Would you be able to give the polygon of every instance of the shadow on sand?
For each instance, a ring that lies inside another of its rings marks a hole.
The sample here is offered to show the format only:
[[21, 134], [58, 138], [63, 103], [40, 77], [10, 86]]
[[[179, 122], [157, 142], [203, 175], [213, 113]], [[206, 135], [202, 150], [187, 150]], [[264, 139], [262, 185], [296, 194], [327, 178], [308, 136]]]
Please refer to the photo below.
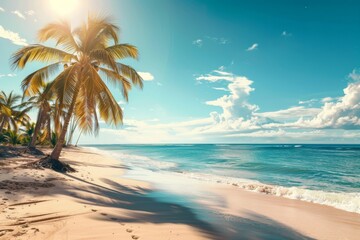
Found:
[[[123, 209], [132, 210], [130, 214], [125, 217], [122, 215], [117, 216], [112, 214], [113, 219], [117, 219], [118, 221], [131, 223], [138, 222], [143, 222], [159, 224], [165, 223], [184, 224], [195, 228], [200, 232], [208, 239], [234, 240], [245, 239], [312, 239], [288, 227], [267, 217], [252, 213], [247, 214], [248, 218], [239, 217], [231, 215], [223, 215], [219, 213], [206, 213], [211, 219], [206, 220], [197, 213], [202, 212], [196, 210], [197, 205], [186, 206], [190, 204], [182, 204], [164, 201], [152, 196], [152, 190], [140, 188], [130, 188], [108, 179], [101, 179], [109, 187], [105, 187], [79, 178], [71, 174], [64, 174], [74, 180], [87, 184], [88, 188], [68, 190], [70, 192], [65, 193], [77, 198], [81, 202], [85, 204], [93, 204], [97, 206], [122, 208]], [[111, 219], [106, 219], [98, 217], [105, 221], [111, 221]], [[92, 193], [90, 195], [81, 193]]]

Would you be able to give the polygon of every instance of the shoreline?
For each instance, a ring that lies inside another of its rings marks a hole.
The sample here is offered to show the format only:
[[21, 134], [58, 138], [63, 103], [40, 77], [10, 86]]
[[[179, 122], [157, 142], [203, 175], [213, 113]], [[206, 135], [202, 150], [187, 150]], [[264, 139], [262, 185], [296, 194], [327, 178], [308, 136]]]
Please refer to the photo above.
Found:
[[[48, 170], [24, 169], [17, 167], [21, 164], [33, 160], [30, 156], [19, 157], [4, 161], [10, 164], [0, 169], [0, 179], [3, 183], [0, 191], [2, 196], [0, 208], [2, 212], [0, 219], [0, 239], [35, 239], [192, 239], [269, 239], [276, 237], [282, 239], [354, 239], [360, 235], [360, 214], [348, 212], [323, 205], [251, 192], [239, 188], [211, 183], [202, 183], [191, 180], [173, 185], [173, 189], [166, 189], [167, 186], [160, 187], [150, 183], [124, 177], [126, 167], [120, 161], [85, 148], [65, 150], [61, 159], [75, 167], [78, 172], [69, 174], [61, 174]], [[16, 160], [16, 165], [10, 162]]]
[[[120, 160], [127, 157], [131, 158], [136, 157], [137, 161], [151, 162], [162, 171], [154, 171], [147, 169], [133, 176], [133, 174], [126, 172], [124, 173], [127, 177], [148, 182], [152, 182], [154, 177], [159, 180], [161, 185], [161, 177], [167, 179], [176, 177], [180, 181], [191, 179], [207, 183], [214, 183], [226, 186], [231, 185], [240, 189], [252, 192], [281, 197], [289, 199], [296, 200], [333, 207], [341, 210], [360, 214], [360, 192], [332, 191], [326, 191], [318, 189], [314, 189], [304, 188], [300, 186], [283, 186], [274, 184], [264, 183], [258, 180], [236, 177], [227, 177], [219, 175], [189, 171], [181, 171], [171, 170], [167, 171], [167, 168], [176, 167], [176, 163], [165, 161], [154, 162], [155, 160], [146, 157], [146, 155], [123, 154], [113, 153], [114, 152], [109, 153], [98, 147], [87, 146], [82, 148]], [[131, 172], [134, 172], [133, 168]]]

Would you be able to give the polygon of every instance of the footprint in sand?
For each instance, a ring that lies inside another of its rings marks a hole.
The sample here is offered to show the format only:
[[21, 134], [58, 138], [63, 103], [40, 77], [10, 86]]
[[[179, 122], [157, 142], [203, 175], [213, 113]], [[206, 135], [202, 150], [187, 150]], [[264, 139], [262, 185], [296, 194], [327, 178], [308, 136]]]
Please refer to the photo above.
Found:
[[101, 213], [101, 215], [106, 216], [108, 215], [105, 213]]
[[131, 229], [126, 229], [127, 232], [130, 233], [134, 230]]
[[98, 211], [95, 209], [91, 209], [91, 211], [96, 212]]
[[134, 235], [130, 236], [133, 237], [131, 238], [136, 240], [140, 238], [139, 236]]

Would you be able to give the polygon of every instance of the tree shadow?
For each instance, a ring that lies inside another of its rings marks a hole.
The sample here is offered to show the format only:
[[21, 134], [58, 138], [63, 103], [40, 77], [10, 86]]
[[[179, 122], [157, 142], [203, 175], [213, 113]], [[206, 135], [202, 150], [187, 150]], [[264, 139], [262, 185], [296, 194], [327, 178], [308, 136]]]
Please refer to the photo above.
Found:
[[[105, 187], [79, 178], [70, 174], [64, 174], [70, 178], [88, 184], [88, 188], [74, 189], [70, 194], [84, 204], [92, 204], [97, 206], [121, 208], [132, 211], [126, 216], [113, 214], [111, 218], [97, 217], [105, 221], [112, 221], [115, 219], [122, 222], [135, 223], [150, 223], [161, 224], [165, 223], [184, 224], [195, 228], [200, 232], [208, 239], [224, 239], [228, 240], [251, 239], [312, 239], [283, 224], [261, 215], [254, 213], [247, 213], [246, 217], [240, 217], [232, 215], [226, 215], [218, 213], [213, 213], [204, 207], [187, 201], [182, 204], [164, 200], [160, 200], [153, 195], [154, 190], [145, 189], [140, 187], [130, 188], [108, 179], [100, 179], [110, 187]], [[201, 216], [201, 212], [207, 212], [205, 216]], [[110, 201], [104, 199], [104, 197], [112, 200]], [[83, 193], [92, 193], [90, 194], [81, 194]], [[172, 196], [176, 198], [181, 196]]]

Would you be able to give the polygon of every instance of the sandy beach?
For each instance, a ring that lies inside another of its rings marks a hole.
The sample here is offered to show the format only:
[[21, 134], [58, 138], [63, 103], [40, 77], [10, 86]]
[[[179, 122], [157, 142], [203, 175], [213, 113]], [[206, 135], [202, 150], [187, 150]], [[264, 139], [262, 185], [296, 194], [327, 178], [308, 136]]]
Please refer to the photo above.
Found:
[[[157, 187], [147, 182], [130, 179], [122, 176], [128, 168], [119, 161], [95, 152], [79, 148], [66, 148], [62, 155], [62, 160], [77, 169], [75, 173], [61, 174], [48, 169], [44, 170], [23, 166], [25, 164], [35, 160], [34, 156], [23, 154], [19, 156], [7, 156], [0, 158], [0, 239], [165, 239], [313, 239], [357, 239], [360, 234], [360, 215], [326, 206], [257, 193], [250, 192], [231, 186], [189, 180], [185, 182], [180, 182], [167, 192], [165, 188]], [[172, 183], [178, 180], [171, 178]]]

